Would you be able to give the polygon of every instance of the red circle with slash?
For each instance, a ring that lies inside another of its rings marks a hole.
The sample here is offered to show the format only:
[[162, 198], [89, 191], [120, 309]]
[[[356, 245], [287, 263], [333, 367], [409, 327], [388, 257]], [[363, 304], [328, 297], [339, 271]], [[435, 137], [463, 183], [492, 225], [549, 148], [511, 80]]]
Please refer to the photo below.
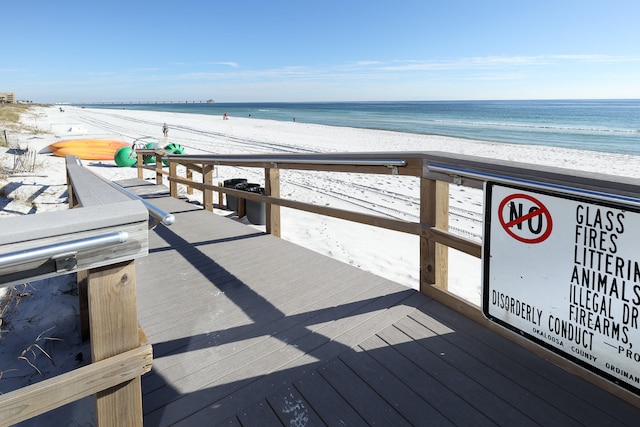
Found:
[[[552, 229], [552, 220], [551, 215], [547, 207], [541, 202], [532, 196], [525, 194], [514, 194], [505, 198], [500, 204], [498, 210], [500, 223], [506, 232], [515, 239], [523, 243], [534, 244], [542, 242], [550, 236]], [[546, 221], [546, 227], [540, 233], [540, 235], [533, 238], [526, 237], [518, 234], [514, 228], [526, 221], [530, 221], [541, 214]], [[510, 202], [518, 199], [523, 199], [531, 203], [534, 207], [527, 213], [521, 216], [506, 222], [503, 216], [504, 207]]]

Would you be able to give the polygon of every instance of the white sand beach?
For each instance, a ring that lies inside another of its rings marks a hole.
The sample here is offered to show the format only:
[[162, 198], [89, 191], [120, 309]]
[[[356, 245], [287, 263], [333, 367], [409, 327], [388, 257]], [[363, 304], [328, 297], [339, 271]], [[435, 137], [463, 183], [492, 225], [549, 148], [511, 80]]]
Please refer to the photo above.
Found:
[[[357, 152], [376, 151], [441, 151], [631, 177], [639, 177], [638, 157], [549, 147], [486, 142], [435, 136], [235, 117], [225, 120], [218, 116], [126, 110], [67, 108], [62, 112], [56, 107], [45, 108], [33, 108], [23, 119], [24, 123], [51, 133], [13, 135], [16, 144], [23, 148], [28, 146], [40, 152], [50, 144], [61, 139], [85, 137], [108, 137], [129, 142], [137, 140], [156, 141], [163, 145], [171, 142], [183, 145], [187, 154], [209, 153], [214, 154]], [[375, 229], [283, 208], [282, 229], [283, 238], [417, 289], [417, 239], [392, 231], [388, 235]], [[282, 175], [281, 194], [286, 198], [416, 221], [419, 213], [417, 180], [405, 177], [363, 176], [285, 171]], [[46, 154], [38, 154], [36, 176], [12, 177], [15, 194], [7, 194], [15, 199], [30, 201], [26, 207], [15, 206], [15, 202], [7, 204], [0, 215], [66, 208], [63, 197], [65, 178], [63, 159]], [[481, 191], [463, 187], [451, 186], [451, 229], [465, 236], [481, 241], [482, 196]], [[464, 267], [451, 270], [451, 290], [479, 305], [479, 261], [463, 259]], [[85, 161], [84, 165], [111, 180], [136, 177], [135, 168], [118, 168], [113, 161]], [[220, 167], [217, 173], [216, 181], [234, 178], [247, 178], [251, 182], [263, 183], [262, 170]], [[166, 140], [162, 135], [162, 124], [168, 122], [170, 130]], [[228, 216], [229, 211], [217, 211]]]
[[[187, 154], [313, 153], [383, 151], [440, 151], [630, 177], [640, 177], [640, 157], [525, 145], [513, 145], [434, 136], [264, 120], [232, 116], [225, 120], [218, 116], [125, 110], [94, 109], [66, 106], [64, 113], [57, 107], [33, 107], [21, 118], [24, 125], [44, 131], [40, 133], [8, 133], [10, 147], [0, 147], [0, 164], [5, 172], [0, 183], [0, 227], [5, 216], [32, 214], [67, 208], [64, 159], [45, 152], [48, 145], [59, 140], [83, 137], [107, 137], [131, 143], [142, 138], [147, 141], [182, 144]], [[21, 303], [10, 307], [13, 313], [0, 313], [9, 320], [0, 326], [0, 391], [17, 388], [86, 362], [89, 354], [86, 346], [79, 343], [73, 292], [73, 277], [68, 276], [16, 287], [12, 292]], [[282, 209], [282, 238], [413, 288], [418, 286], [418, 241], [416, 237], [291, 210]], [[413, 221], [417, 221], [419, 212], [419, 187], [416, 179], [393, 176], [364, 176], [347, 174], [286, 171], [281, 174], [281, 195], [285, 198]], [[450, 189], [451, 230], [479, 242], [482, 236], [483, 199], [481, 191], [452, 185]], [[480, 260], [450, 250], [450, 290], [475, 304], [480, 305]], [[133, 178], [137, 173], [135, 168], [122, 168], [110, 161], [83, 161], [85, 166], [110, 180]], [[251, 182], [263, 183], [263, 171], [243, 168], [219, 167], [215, 180], [246, 177]], [[11, 173], [15, 165], [16, 148], [37, 150], [34, 172]], [[65, 413], [79, 424], [91, 423], [91, 413], [81, 404]], [[169, 127], [168, 138], [162, 136], [162, 125], [165, 121]], [[216, 213], [231, 216], [229, 211], [216, 209]], [[39, 346], [47, 350], [51, 359], [42, 354]]]

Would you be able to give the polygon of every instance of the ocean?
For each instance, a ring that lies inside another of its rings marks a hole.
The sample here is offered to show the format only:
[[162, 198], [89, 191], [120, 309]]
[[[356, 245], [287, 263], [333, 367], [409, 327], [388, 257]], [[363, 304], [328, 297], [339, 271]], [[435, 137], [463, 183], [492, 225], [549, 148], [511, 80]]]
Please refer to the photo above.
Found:
[[640, 100], [535, 100], [531, 101], [434, 101], [378, 102], [298, 103], [184, 103], [162, 104], [115, 104], [85, 105], [95, 108], [133, 109], [215, 115], [227, 114], [231, 117], [248, 117], [350, 127], [378, 129], [423, 134], [432, 134], [497, 142], [550, 146], [623, 154], [640, 155]]

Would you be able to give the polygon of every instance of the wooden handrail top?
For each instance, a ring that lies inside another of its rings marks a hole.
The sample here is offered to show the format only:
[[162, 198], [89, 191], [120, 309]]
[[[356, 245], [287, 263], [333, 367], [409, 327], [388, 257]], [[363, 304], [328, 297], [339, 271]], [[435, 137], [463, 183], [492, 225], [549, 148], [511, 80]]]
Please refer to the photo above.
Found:
[[[331, 157], [305, 158], [292, 159], [288, 157], [272, 156], [267, 157], [253, 158], [249, 159], [240, 157], [227, 157], [218, 160], [227, 163], [242, 163], [248, 161], [253, 162], [258, 161], [262, 163], [278, 164], [283, 163], [308, 164], [311, 165], [340, 165], [363, 166], [371, 166], [402, 167], [407, 166], [407, 161], [403, 159], [389, 158], [372, 159], [370, 158], [335, 158]], [[175, 161], [182, 159], [198, 163], [208, 163], [213, 160], [207, 156], [189, 155], [179, 155], [180, 159], [176, 158], [178, 155], [166, 155], [167, 159]]]
[[130, 201], [131, 199], [124, 194], [114, 190], [107, 182], [78, 163], [75, 157], [71, 156], [66, 156], [66, 164], [68, 180], [73, 188], [76, 201], [83, 207], [89, 206], [104, 205], [120, 202]]
[[[75, 195], [82, 206], [87, 206], [87, 204], [102, 203], [107, 203], [110, 199], [117, 200], [121, 199], [121, 195], [127, 196], [127, 200], [135, 200], [141, 202], [148, 211], [150, 216], [155, 219], [156, 223], [161, 222], [165, 225], [171, 225], [175, 220], [174, 215], [155, 206], [146, 200], [129, 191], [82, 166], [74, 156], [67, 156], [67, 169], [69, 177], [74, 186]], [[113, 193], [105, 187], [105, 184], [111, 188], [117, 190], [117, 194], [110, 194], [106, 198], [104, 193]], [[96, 197], [95, 193], [99, 192], [103, 193]]]
[[0, 236], [0, 282], [3, 286], [95, 268], [130, 260], [148, 255], [148, 224], [149, 212], [141, 201], [133, 200], [79, 164], [74, 158], [67, 159], [67, 171], [69, 183], [69, 198], [77, 202], [77, 208], [2, 219], [3, 232]]
[[78, 237], [96, 231], [106, 232], [105, 230], [129, 224], [134, 224], [148, 220], [147, 210], [139, 203], [131, 199], [124, 202], [114, 203], [108, 207], [98, 206], [91, 206], [80, 209], [74, 209], [45, 212], [34, 215], [26, 215], [2, 218], [2, 233], [0, 233], [0, 255], [5, 245], [14, 245], [24, 242], [53, 239], [66, 235]]
[[[0, 237], [0, 258], [7, 261], [0, 266], [0, 283], [4, 286], [42, 278], [58, 276], [85, 269], [94, 268], [146, 256], [148, 249], [148, 212], [141, 203], [131, 200], [100, 206], [92, 206], [60, 211], [46, 212], [42, 214], [3, 218], [2, 223], [4, 231]], [[102, 240], [105, 235], [120, 236], [106, 243]], [[104, 245], [86, 245], [86, 241], [105, 243]]]
[[567, 191], [566, 187], [582, 189], [589, 192], [592, 197], [596, 193], [601, 193], [621, 195], [629, 198], [627, 202], [640, 198], [640, 179], [620, 176], [526, 163], [439, 152], [425, 153], [426, 165], [423, 177], [476, 188], [482, 188], [485, 181], [519, 183], [526, 183], [529, 187], [535, 183], [543, 183], [553, 187], [557, 191]]
[[172, 160], [177, 160], [181, 158], [188, 159], [192, 161], [201, 162], [221, 161], [226, 162], [263, 162], [291, 163], [326, 164], [330, 165], [335, 164], [348, 164], [357, 165], [362, 164], [381, 165], [388, 164], [392, 166], [402, 166], [406, 165], [406, 159], [415, 158], [423, 158], [425, 153], [421, 152], [357, 152], [325, 153], [311, 154], [307, 153], [271, 154], [235, 154], [231, 155], [207, 154], [173, 154], [163, 150], [151, 149], [137, 149], [136, 152], [148, 155], [164, 153], [166, 158]]
[[[433, 179], [475, 188], [482, 188], [486, 181], [495, 180], [503, 182], [522, 183], [539, 182], [555, 186], [559, 192], [564, 187], [578, 188], [595, 193], [615, 194], [626, 197], [625, 202], [640, 201], [640, 179], [526, 163], [433, 151], [429, 152], [362, 152], [342, 153], [263, 155], [259, 154], [243, 155], [182, 155], [168, 154], [164, 157], [170, 161], [185, 165], [201, 164], [323, 171], [378, 173], [392, 173]], [[397, 166], [403, 162], [405, 166]], [[151, 154], [155, 150], [148, 150]]]

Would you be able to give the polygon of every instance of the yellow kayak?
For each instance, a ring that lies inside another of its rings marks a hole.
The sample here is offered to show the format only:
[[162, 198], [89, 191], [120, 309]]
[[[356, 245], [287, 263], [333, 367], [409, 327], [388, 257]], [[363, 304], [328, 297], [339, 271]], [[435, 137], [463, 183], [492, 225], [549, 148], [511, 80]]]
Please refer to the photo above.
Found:
[[73, 139], [59, 141], [49, 146], [55, 156], [63, 157], [67, 155], [73, 155], [84, 160], [114, 160], [115, 154], [120, 148], [131, 145], [122, 141], [97, 139]]

